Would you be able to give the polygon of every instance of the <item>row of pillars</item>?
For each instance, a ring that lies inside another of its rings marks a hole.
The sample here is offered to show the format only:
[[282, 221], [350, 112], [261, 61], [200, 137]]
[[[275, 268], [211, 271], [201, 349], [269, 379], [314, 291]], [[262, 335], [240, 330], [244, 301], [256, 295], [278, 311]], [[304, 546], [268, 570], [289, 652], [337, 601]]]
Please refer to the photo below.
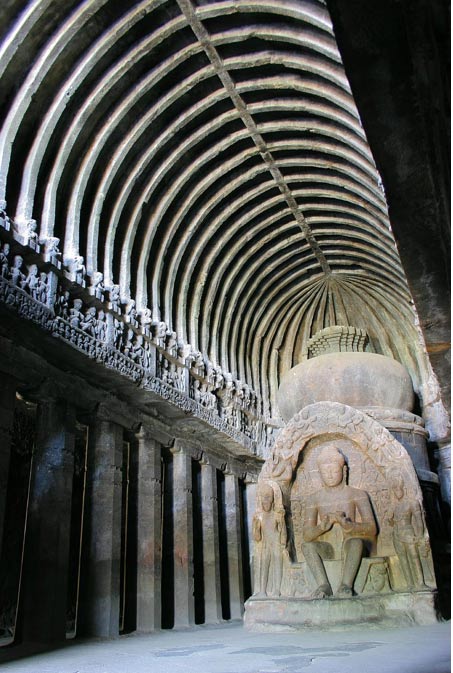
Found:
[[[241, 514], [239, 484], [237, 477], [230, 473], [225, 473], [225, 501], [226, 547], [221, 549], [219, 534], [217, 469], [205, 457], [201, 462], [201, 516], [204, 599], [204, 623], [219, 623], [222, 619], [221, 570], [220, 554], [224, 553], [227, 559], [229, 596], [229, 619], [238, 619], [242, 618], [244, 599], [242, 562], [241, 527]], [[192, 457], [181, 449], [173, 450], [173, 493], [174, 581], [174, 625], [178, 628], [195, 624], [194, 549], [192, 475]]]
[[[69, 580], [72, 492], [74, 469], [74, 429], [76, 418], [74, 407], [50, 396], [38, 402], [36, 446], [33, 454], [18, 614], [20, 639], [29, 642], [61, 641], [66, 638], [67, 590]], [[77, 635], [113, 638], [119, 634], [122, 515], [123, 461], [123, 426], [99, 413], [90, 424], [82, 535], [80, 584], [78, 595]], [[163, 510], [161, 446], [143, 425], [136, 437], [133, 459], [136, 477], [135, 516], [135, 629], [141, 633], [161, 628]], [[201, 498], [204, 617], [205, 624], [222, 621], [221, 570], [221, 553], [227, 557], [230, 619], [242, 618], [244, 600], [241, 531], [240, 485], [237, 475], [226, 472], [224, 478], [226, 546], [222, 550], [219, 541], [218, 488], [217, 469], [204, 454], [201, 460]], [[195, 624], [194, 571], [194, 528], [192, 481], [192, 457], [181, 444], [172, 449], [172, 524], [174, 627], [186, 627]], [[0, 489], [0, 541], [3, 534], [9, 455], [16, 389], [15, 381], [3, 381], [1, 392], [0, 438], [1, 444]]]

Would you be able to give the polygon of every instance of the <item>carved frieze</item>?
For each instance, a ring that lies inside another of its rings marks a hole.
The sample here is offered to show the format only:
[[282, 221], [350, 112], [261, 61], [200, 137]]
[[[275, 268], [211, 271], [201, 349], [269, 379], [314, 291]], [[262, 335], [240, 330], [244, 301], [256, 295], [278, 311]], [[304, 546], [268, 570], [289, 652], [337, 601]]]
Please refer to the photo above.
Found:
[[[138, 314], [134, 300], [130, 299], [122, 309], [119, 285], [105, 287], [102, 273], [95, 271], [91, 274], [90, 286], [86, 290], [86, 270], [83, 256], [74, 255], [65, 259], [66, 271], [61, 269], [59, 238], [49, 237], [41, 239], [41, 259], [37, 258], [38, 247], [29, 244], [38, 235], [34, 220], [27, 229], [30, 234], [26, 242], [14, 238], [0, 246], [0, 301], [26, 319], [30, 319], [53, 335], [87, 356], [161, 396], [183, 410], [189, 412], [239, 442], [252, 453], [256, 453], [257, 442], [261, 445], [260, 452], [268, 453], [273, 440], [272, 434], [266, 430], [266, 423], [259, 416], [256, 393], [246, 384], [236, 380], [189, 345], [181, 342], [166, 323], [152, 320], [150, 309], [144, 309]], [[28, 250], [33, 250], [32, 262], [28, 263]], [[0, 215], [6, 223], [6, 212]]]

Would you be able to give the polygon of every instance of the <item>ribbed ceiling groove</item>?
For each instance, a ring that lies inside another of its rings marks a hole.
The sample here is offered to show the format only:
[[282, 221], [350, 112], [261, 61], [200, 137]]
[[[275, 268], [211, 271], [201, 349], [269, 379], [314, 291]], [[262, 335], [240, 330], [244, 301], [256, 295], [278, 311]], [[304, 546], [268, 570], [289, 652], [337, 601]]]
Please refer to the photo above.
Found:
[[67, 264], [78, 253], [85, 258], [88, 276], [102, 270], [106, 285], [120, 283], [122, 300], [136, 299], [139, 312], [149, 306], [155, 321], [164, 321], [184, 341], [254, 388], [263, 398], [265, 415], [276, 413], [272, 406], [281, 374], [306, 356], [306, 340], [319, 329], [334, 324], [348, 324], [367, 329], [373, 350], [394, 356], [408, 366], [417, 385], [421, 375], [417, 352], [410, 352], [395, 335], [415, 334], [413, 309], [388, 220], [386, 203], [339, 55], [328, 12], [322, 0], [231, 0], [195, 4], [189, 0], [149, 0], [143, 1], [87, 0], [80, 2], [34, 0], [8, 4], [0, 49], [1, 93], [0, 194], [19, 227], [32, 217], [38, 221], [41, 237], [57, 235]]

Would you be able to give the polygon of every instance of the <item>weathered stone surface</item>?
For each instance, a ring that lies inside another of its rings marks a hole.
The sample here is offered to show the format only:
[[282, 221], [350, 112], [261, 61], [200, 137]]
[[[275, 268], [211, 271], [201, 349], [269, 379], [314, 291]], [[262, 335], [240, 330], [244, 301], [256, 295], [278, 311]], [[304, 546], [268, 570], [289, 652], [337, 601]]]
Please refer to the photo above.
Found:
[[450, 48], [449, 5], [442, 0], [404, 0], [401, 4], [379, 3], [367, 8], [360, 0], [327, 0], [339, 48], [374, 158], [382, 179], [398, 249], [419, 317], [431, 363], [438, 378], [446, 408], [450, 408], [451, 364], [451, 303], [449, 278], [451, 265], [450, 236], [450, 160], [445, 153], [445, 138], [450, 127], [450, 102], [447, 93], [450, 89], [449, 60]]
[[109, 420], [97, 419], [90, 428], [90, 443], [88, 449], [88, 474], [86, 490], [86, 512], [83, 536], [82, 566], [78, 628], [78, 633], [89, 636], [115, 638], [119, 633], [120, 577], [121, 519], [121, 500], [123, 433], [122, 427]]
[[406, 369], [396, 360], [374, 353], [344, 352], [324, 354], [301, 363], [289, 371], [281, 381], [278, 396], [278, 402], [281, 414], [285, 420], [289, 420], [293, 415], [308, 405], [316, 402], [327, 401], [339, 402], [355, 407], [365, 407], [369, 406], [388, 407], [411, 411], [413, 406], [414, 399], [411, 379]]
[[183, 448], [175, 447], [173, 451], [173, 479], [174, 497], [173, 501], [174, 561], [174, 598], [175, 602], [174, 621], [175, 627], [187, 627], [195, 624], [194, 605], [193, 538], [193, 526], [191, 480], [191, 455], [185, 452]]
[[[297, 363], [337, 347], [371, 351], [382, 364], [367, 377], [350, 370], [337, 380], [331, 371], [323, 381], [317, 363], [313, 381], [314, 398], [299, 400], [300, 406], [329, 399], [361, 406], [385, 404], [407, 410], [411, 405], [381, 362], [384, 355], [407, 369], [427, 431], [413, 421], [389, 428], [408, 451], [420, 477], [435, 496], [437, 460], [446, 505], [450, 469], [448, 417], [431, 363], [444, 375], [449, 346], [446, 286], [438, 252], [447, 240], [445, 200], [445, 190], [435, 188], [437, 176], [445, 174], [445, 136], [427, 86], [444, 102], [443, 82], [436, 80], [436, 47], [428, 38], [429, 62], [420, 57], [419, 44], [440, 25], [439, 0], [385, 3], [364, 10], [361, 0], [310, 0], [249, 5], [243, 0], [219, 2], [63, 2], [33, 1], [29, 13], [10, 0], [2, 13], [4, 41], [0, 70], [0, 364], [1, 377], [14, 377], [23, 399], [41, 402], [39, 388], [44, 378], [56, 386], [60, 402], [69, 400], [85, 424], [99, 403], [108, 405], [103, 434], [93, 429], [98, 450], [89, 455], [86, 530], [89, 551], [82, 577], [82, 601], [93, 599], [85, 616], [89, 634], [117, 634], [120, 439], [115, 424], [134, 434], [143, 421], [163, 447], [184, 441], [185, 463], [175, 456], [175, 510], [164, 514], [177, 527], [169, 555], [176, 566], [176, 623], [192, 624], [192, 520], [199, 532], [199, 483], [190, 494], [189, 463], [206, 450], [233, 473], [226, 478], [227, 567], [232, 616], [241, 615], [241, 544], [237, 479], [269, 456], [267, 486], [259, 489], [261, 508], [255, 520], [258, 573], [257, 591], [302, 596], [317, 588], [300, 545], [308, 521], [302, 505], [305, 493], [318, 524], [327, 516], [334, 559], [322, 559], [332, 591], [346, 580], [339, 558], [352, 559], [342, 532], [367, 514], [355, 498], [332, 497], [329, 507], [312, 494], [330, 488], [316, 471], [316, 433], [308, 438], [301, 453], [273, 450], [275, 429], [281, 427], [276, 395], [279, 381]], [[370, 497], [380, 527], [375, 556], [361, 557], [351, 590], [381, 592], [404, 584], [425, 581], [431, 554], [421, 554], [420, 495], [404, 454], [381, 432], [347, 410], [318, 432], [333, 435], [350, 468], [350, 487]], [[138, 521], [125, 574], [137, 580], [137, 624], [148, 631], [159, 623], [159, 487], [157, 451], [145, 456], [143, 441], [138, 452]], [[392, 213], [398, 228], [395, 240], [384, 192], [343, 67], [327, 7], [352, 6], [344, 12], [366, 30], [350, 30], [350, 44], [367, 44], [359, 68], [371, 100], [383, 92], [377, 153], [391, 159]], [[218, 611], [214, 483], [211, 474], [205, 485], [205, 606], [213, 619]], [[412, 107], [422, 134], [393, 121]], [[388, 465], [401, 476], [403, 495], [387, 478]], [[198, 560], [196, 573], [197, 608], [204, 590]], [[434, 450], [428, 459], [424, 443], [426, 431]], [[2, 463], [5, 475], [9, 440], [6, 435]], [[420, 321], [412, 303], [411, 290], [421, 311]], [[8, 429], [9, 392], [4, 426]], [[174, 495], [169, 471], [169, 501]], [[406, 283], [400, 252], [411, 284]], [[39, 529], [39, 516], [29, 520]]]
[[137, 536], [137, 608], [136, 627], [138, 632], [149, 632], [161, 627], [161, 581], [162, 533], [161, 529], [162, 521], [162, 499], [161, 460], [160, 446], [153, 437], [152, 432], [142, 427], [138, 435], [137, 476], [137, 519], [135, 523]]
[[24, 578], [21, 624], [22, 637], [28, 641], [48, 642], [65, 640], [66, 630], [67, 592], [74, 455], [74, 411], [55, 399], [42, 400], [38, 408], [37, 446], [33, 456], [24, 563]]
[[205, 457], [201, 464], [201, 487], [203, 538], [203, 562], [204, 602], [205, 624], [221, 622], [221, 594], [220, 573], [218, 515], [217, 482], [215, 466], [209, 463]]
[[11, 377], [3, 376], [0, 394], [0, 553], [2, 548], [3, 531], [7, 491], [9, 466], [10, 462], [11, 440], [14, 416], [14, 407], [16, 395], [16, 380]]
[[236, 475], [228, 472], [225, 475], [225, 502], [227, 537], [228, 571], [230, 602], [230, 611], [231, 619], [237, 619], [242, 618], [244, 607], [243, 578], [241, 544], [241, 527], [238, 479]]
[[261, 599], [253, 596], [247, 601], [244, 619], [245, 626], [252, 631], [289, 631], [297, 629], [352, 628], [359, 626], [395, 626], [436, 623], [435, 598], [431, 591], [416, 593], [393, 593], [377, 596], [342, 598], [332, 598], [321, 600], [302, 600], [294, 598], [274, 599]]

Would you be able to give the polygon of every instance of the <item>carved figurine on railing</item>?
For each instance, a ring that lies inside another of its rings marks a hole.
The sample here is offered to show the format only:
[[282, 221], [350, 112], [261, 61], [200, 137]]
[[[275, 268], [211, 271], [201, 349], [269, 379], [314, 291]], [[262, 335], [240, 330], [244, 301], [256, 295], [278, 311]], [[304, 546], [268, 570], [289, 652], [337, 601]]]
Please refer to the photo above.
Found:
[[103, 272], [95, 271], [92, 276], [92, 280], [91, 285], [89, 289], [90, 293], [97, 298], [101, 303], [104, 299], [104, 295], [105, 289], [103, 278]]
[[167, 329], [166, 323], [161, 321], [152, 323], [153, 331], [153, 340], [156, 345], [161, 348], [165, 348], [165, 344]]
[[175, 331], [166, 330], [165, 346], [165, 350], [173, 357], [177, 357], [177, 335]]
[[238, 409], [243, 407], [244, 393], [244, 385], [242, 381], [238, 380], [236, 382], [234, 398], [235, 400], [235, 404], [237, 405]]
[[122, 345], [123, 347], [119, 349], [123, 351], [124, 355], [125, 355], [130, 358], [131, 358], [131, 354], [133, 342], [135, 338], [135, 334], [134, 330], [129, 327], [127, 331], [126, 339]]
[[66, 290], [58, 294], [56, 299], [54, 308], [56, 315], [57, 315], [65, 320], [69, 320], [69, 305], [70, 295], [69, 291]]
[[376, 525], [368, 494], [363, 490], [351, 487], [346, 484], [346, 466], [344, 457], [333, 444], [328, 444], [319, 454], [317, 463], [323, 487], [307, 497], [303, 525], [303, 538], [302, 549], [308, 565], [316, 581], [317, 586], [312, 598], [322, 598], [332, 595], [332, 588], [327, 576], [323, 560], [332, 557], [331, 543], [319, 538], [332, 529], [334, 525], [340, 525], [343, 541], [342, 546], [343, 564], [341, 582], [336, 595], [345, 597], [353, 595], [353, 585], [363, 554], [365, 540], [377, 535]]
[[95, 335], [96, 339], [102, 342], [106, 342], [107, 332], [106, 315], [104, 311], [100, 309], [98, 316], [95, 327]]
[[243, 393], [242, 404], [243, 408], [247, 411], [250, 411], [251, 397], [250, 388], [247, 384], [243, 384]]
[[168, 359], [162, 356], [161, 361], [161, 373], [162, 381], [167, 384], [173, 387], [175, 382], [174, 379], [174, 372]]
[[50, 236], [48, 237], [40, 238], [40, 243], [44, 245], [44, 258], [46, 262], [51, 262], [54, 266], [61, 267], [60, 259], [61, 255], [59, 248], [60, 239], [56, 237]]
[[197, 379], [192, 379], [191, 393], [193, 398], [197, 403], [201, 404], [201, 382]]
[[38, 273], [38, 268], [36, 264], [31, 264], [28, 269], [28, 274], [25, 278], [21, 283], [21, 288], [25, 291], [29, 293], [34, 299], [38, 299], [37, 295], [38, 293], [39, 278]]
[[189, 344], [187, 344], [182, 341], [178, 340], [177, 349], [177, 353], [178, 361], [182, 364], [186, 364], [190, 367], [193, 360], [192, 359], [193, 347]]
[[216, 396], [212, 393], [208, 384], [203, 382], [201, 385], [201, 403], [205, 408], [215, 410], [217, 406], [217, 400]]
[[215, 391], [221, 390], [224, 384], [224, 378], [222, 369], [219, 367], [214, 367], [214, 382], [213, 387]]
[[124, 323], [120, 320], [114, 318], [114, 330], [113, 328], [114, 336], [113, 334], [114, 341], [114, 345], [117, 350], [120, 350], [122, 346], [124, 330]]
[[128, 322], [136, 326], [138, 325], [137, 320], [137, 313], [135, 300], [131, 299], [130, 299], [126, 305], [125, 312], [126, 322]]
[[10, 230], [11, 222], [10, 224], [10, 219], [6, 212], [7, 207], [7, 203], [4, 199], [0, 199], [0, 227], [8, 231]]
[[181, 392], [186, 392], [186, 380], [185, 371], [186, 371], [183, 367], [179, 367], [175, 365], [175, 385], [177, 389]]
[[214, 367], [211, 361], [207, 358], [204, 359], [205, 365], [205, 378], [210, 386], [214, 386], [215, 384], [216, 376], [216, 372]]
[[9, 263], [10, 245], [4, 242], [3, 247], [0, 251], [0, 263], [1, 277], [6, 279], [9, 274]]
[[80, 285], [85, 286], [85, 282], [86, 268], [84, 262], [84, 256], [77, 255], [68, 261], [68, 266], [71, 273], [73, 282], [74, 282]]
[[97, 311], [95, 307], [91, 307], [87, 309], [84, 317], [80, 320], [80, 328], [87, 334], [95, 338], [96, 332], [97, 321], [96, 319]]
[[193, 350], [191, 353], [190, 358], [192, 362], [191, 364], [191, 368], [194, 369], [196, 373], [201, 377], [204, 373], [204, 362], [202, 353], [198, 350]]
[[44, 304], [47, 303], [49, 287], [48, 282], [48, 278], [47, 273], [41, 272], [40, 274], [37, 291], [37, 300]]
[[137, 364], [141, 366], [147, 370], [149, 366], [149, 355], [145, 349], [144, 340], [142, 335], [136, 335], [129, 352], [129, 357]]
[[111, 309], [117, 313], [121, 311], [120, 304], [121, 304], [120, 297], [120, 286], [114, 283], [109, 290], [109, 295], [110, 305]]
[[21, 286], [25, 279], [25, 275], [22, 271], [23, 261], [23, 257], [19, 255], [16, 255], [13, 260], [13, 264], [10, 270], [10, 279], [11, 283], [15, 286]]
[[71, 327], [79, 329], [82, 321], [84, 320], [84, 316], [81, 310], [83, 306], [83, 300], [76, 298], [73, 302], [73, 308], [70, 309], [69, 313], [70, 315], [69, 320]]
[[141, 323], [142, 329], [145, 335], [149, 337], [151, 333], [152, 317], [151, 309], [147, 308], [146, 308], [142, 310], [141, 315]]
[[37, 223], [35, 219], [31, 219], [27, 221], [25, 228], [24, 240], [25, 244], [30, 246], [39, 253], [40, 247], [38, 243], [39, 238], [37, 230]]

